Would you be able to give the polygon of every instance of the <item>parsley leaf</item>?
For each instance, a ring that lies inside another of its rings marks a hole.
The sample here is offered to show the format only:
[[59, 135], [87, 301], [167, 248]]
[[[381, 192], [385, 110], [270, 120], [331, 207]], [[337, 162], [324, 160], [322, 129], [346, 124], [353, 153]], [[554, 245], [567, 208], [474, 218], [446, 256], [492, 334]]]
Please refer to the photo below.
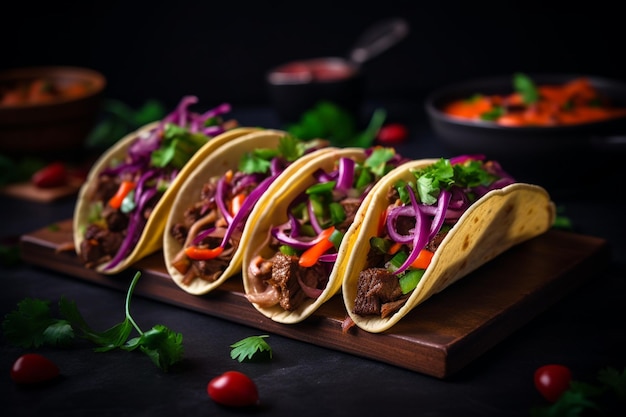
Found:
[[523, 102], [528, 105], [538, 102], [540, 97], [539, 92], [535, 84], [531, 78], [524, 74], [520, 73], [514, 73], [513, 84], [516, 91], [521, 94]]
[[235, 359], [241, 362], [252, 359], [256, 355], [262, 352], [267, 352], [270, 359], [272, 356], [272, 350], [268, 343], [263, 339], [269, 337], [268, 335], [261, 335], [259, 336], [251, 336], [243, 339], [229, 346], [232, 348], [230, 355], [232, 359]]
[[321, 101], [315, 106], [302, 114], [298, 122], [290, 125], [285, 129], [293, 136], [306, 140], [321, 138], [328, 139], [333, 146], [345, 147], [350, 146], [367, 148], [372, 145], [380, 128], [383, 124], [386, 118], [386, 112], [382, 109], [377, 109], [374, 113], [368, 125], [365, 130], [359, 131], [358, 124], [355, 116], [336, 104], [328, 101]]
[[164, 131], [164, 135], [160, 147], [151, 154], [151, 162], [154, 166], [162, 168], [168, 166], [181, 169], [194, 154], [204, 145], [209, 141], [209, 137], [201, 133], [192, 133], [185, 127], [179, 126], [172, 123], [166, 123]]
[[[143, 333], [130, 314], [130, 298], [141, 274], [137, 272], [132, 280], [126, 296], [125, 307], [125, 317], [123, 321], [102, 332], [95, 331], [87, 323], [77, 308], [76, 303], [63, 297], [59, 301], [59, 310], [63, 318], [52, 318], [49, 301], [27, 298], [18, 303], [18, 309], [7, 314], [2, 324], [3, 332], [10, 343], [26, 348], [47, 345], [55, 346], [68, 345], [77, 335], [97, 345], [95, 352], [105, 352], [118, 348], [129, 351], [139, 348], [144, 353], [162, 370], [168, 371], [169, 367], [183, 359], [182, 334], [173, 332], [163, 325], [156, 325], [150, 330]], [[139, 336], [128, 340], [134, 328]]]
[[59, 346], [68, 344], [74, 337], [74, 333], [65, 320], [53, 318], [51, 313], [49, 301], [31, 298], [26, 298], [18, 303], [18, 308], [6, 315], [2, 324], [2, 328], [6, 338], [10, 343], [24, 348], [39, 347], [45, 345]]

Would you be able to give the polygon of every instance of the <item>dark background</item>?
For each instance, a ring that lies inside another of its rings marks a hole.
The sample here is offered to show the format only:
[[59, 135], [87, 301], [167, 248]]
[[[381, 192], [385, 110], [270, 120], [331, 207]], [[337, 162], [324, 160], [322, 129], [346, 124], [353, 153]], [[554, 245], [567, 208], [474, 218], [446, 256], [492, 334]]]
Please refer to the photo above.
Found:
[[331, 55], [346, 56], [359, 34], [376, 21], [387, 17], [400, 16], [410, 21], [411, 33], [403, 42], [364, 66], [367, 98], [404, 98], [418, 101], [437, 87], [477, 77], [512, 74], [517, 71], [532, 73], [549, 72], [587, 74], [618, 79], [626, 79], [626, 67], [623, 52], [626, 36], [621, 12], [600, 2], [553, 4], [549, 2], [503, 2], [490, 4], [471, 2], [434, 1], [430, 2], [389, 0], [381, 2], [346, 2], [334, 1], [296, 2], [188, 1], [184, 0], [144, 2], [98, 1], [27, 2], [13, 3], [13, 12], [5, 14], [0, 30], [0, 68], [53, 64], [87, 66], [103, 72], [108, 80], [106, 95], [137, 106], [148, 98], [156, 98], [173, 107], [185, 94], [194, 94], [208, 107], [227, 100], [236, 108], [268, 104], [264, 78], [267, 69], [289, 60]]

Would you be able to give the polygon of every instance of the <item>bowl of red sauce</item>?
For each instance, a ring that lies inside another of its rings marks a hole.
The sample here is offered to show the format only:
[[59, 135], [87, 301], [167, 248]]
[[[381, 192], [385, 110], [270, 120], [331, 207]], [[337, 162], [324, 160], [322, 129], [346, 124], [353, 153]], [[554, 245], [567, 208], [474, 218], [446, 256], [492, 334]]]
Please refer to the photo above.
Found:
[[73, 151], [81, 147], [97, 120], [106, 80], [102, 74], [89, 68], [58, 66], [43, 66], [10, 69], [0, 72], [0, 150], [3, 154], [42, 153]]
[[571, 74], [529, 74], [517, 73], [512, 75], [474, 80], [446, 87], [432, 93], [426, 100], [425, 108], [435, 134], [451, 151], [466, 153], [481, 153], [508, 159], [550, 158], [559, 155], [580, 155], [598, 151], [626, 151], [626, 84], [620, 81], [591, 76]]

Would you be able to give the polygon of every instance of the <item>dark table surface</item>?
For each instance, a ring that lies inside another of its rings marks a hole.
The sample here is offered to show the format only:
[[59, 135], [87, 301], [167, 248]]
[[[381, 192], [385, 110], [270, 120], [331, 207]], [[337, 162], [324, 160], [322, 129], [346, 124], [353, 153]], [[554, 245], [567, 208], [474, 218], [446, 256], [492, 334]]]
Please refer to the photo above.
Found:
[[[571, 367], [575, 379], [593, 382], [599, 370], [608, 367], [622, 370], [626, 364], [626, 333], [623, 319], [625, 301], [625, 226], [622, 190], [624, 178], [594, 178], [587, 184], [550, 184], [548, 188], [557, 206], [564, 208], [577, 233], [605, 238], [610, 244], [611, 263], [574, 292], [566, 295], [547, 310], [460, 371], [443, 380], [390, 365], [271, 334], [269, 340], [275, 354], [269, 362], [240, 363], [231, 359], [229, 344], [249, 336], [260, 334], [257, 329], [137, 296], [132, 301], [132, 315], [143, 328], [162, 323], [184, 336], [184, 361], [166, 374], [143, 355], [119, 351], [96, 353], [87, 342], [66, 349], [48, 348], [35, 349], [59, 364], [62, 376], [52, 384], [33, 388], [18, 386], [9, 379], [9, 370], [16, 357], [31, 350], [10, 346], [2, 334], [0, 352], [0, 405], [3, 415], [18, 416], [189, 416], [254, 414], [269, 415], [369, 415], [407, 413], [424, 416], [529, 416], [531, 408], [547, 404], [533, 387], [533, 373], [537, 367], [550, 363], [561, 363]], [[7, 314], [26, 296], [55, 302], [62, 296], [74, 301], [93, 328], [105, 329], [123, 319], [124, 293], [56, 272], [23, 263], [1, 269], [0, 316]], [[71, 217], [74, 206], [73, 197], [45, 205], [1, 196], [0, 201], [2, 216], [1, 237], [17, 236]], [[262, 405], [252, 412], [219, 407], [206, 394], [208, 380], [227, 370], [239, 370], [249, 375], [258, 384]], [[410, 139], [398, 147], [400, 152], [415, 157], [451, 156], [435, 139], [419, 105], [401, 103], [395, 107], [390, 103], [388, 117], [406, 123], [410, 130]], [[237, 117], [241, 124], [279, 128], [271, 110], [263, 109], [242, 109]], [[587, 155], [563, 165], [570, 169], [585, 169], [587, 160], [596, 156]]]

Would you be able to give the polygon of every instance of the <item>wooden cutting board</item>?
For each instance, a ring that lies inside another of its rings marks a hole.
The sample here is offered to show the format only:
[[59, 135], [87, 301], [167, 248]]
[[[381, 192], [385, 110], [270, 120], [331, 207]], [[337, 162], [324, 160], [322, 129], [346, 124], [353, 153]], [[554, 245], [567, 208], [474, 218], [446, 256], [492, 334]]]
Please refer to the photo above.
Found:
[[233, 277], [214, 292], [200, 296], [187, 294], [172, 281], [166, 270], [161, 252], [155, 253], [137, 263], [135, 268], [114, 276], [102, 275], [83, 267], [73, 250], [60, 251], [72, 238], [72, 221], [68, 220], [22, 236], [20, 242], [22, 257], [25, 262], [66, 274], [76, 278], [126, 292], [131, 278], [138, 269], [143, 273], [135, 290], [137, 294], [159, 301], [250, 326], [265, 331], [332, 349], [379, 361], [442, 379], [461, 369], [565, 296], [607, 266], [610, 255], [607, 242], [600, 238], [555, 230], [513, 248], [420, 305], [389, 331], [379, 334], [368, 333], [355, 327], [344, 333], [341, 325], [347, 314], [340, 295], [334, 297], [311, 317], [301, 323], [289, 325], [274, 322], [259, 313], [245, 298], [240, 276]]

